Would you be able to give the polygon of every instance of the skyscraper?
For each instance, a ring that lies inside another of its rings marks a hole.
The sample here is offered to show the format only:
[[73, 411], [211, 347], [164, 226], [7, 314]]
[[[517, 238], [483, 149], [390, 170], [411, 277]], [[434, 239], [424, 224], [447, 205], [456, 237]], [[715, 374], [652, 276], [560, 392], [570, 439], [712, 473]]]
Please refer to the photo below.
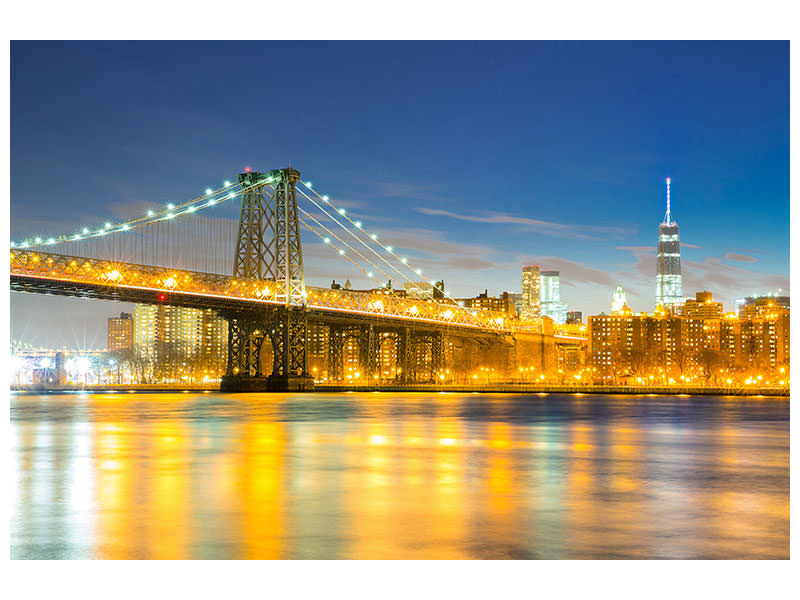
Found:
[[656, 307], [660, 304], [665, 307], [683, 302], [680, 255], [679, 229], [677, 223], [671, 219], [670, 188], [671, 178], [666, 178], [666, 214], [663, 222], [659, 225], [657, 255], [657, 276]]
[[522, 288], [523, 304], [522, 319], [528, 319], [540, 317], [540, 268], [538, 265], [522, 266]]
[[541, 314], [550, 317], [554, 323], [560, 324], [564, 324], [566, 320], [567, 305], [560, 300], [560, 275], [559, 271], [541, 271], [540, 275], [541, 289], [540, 293], [541, 309]]

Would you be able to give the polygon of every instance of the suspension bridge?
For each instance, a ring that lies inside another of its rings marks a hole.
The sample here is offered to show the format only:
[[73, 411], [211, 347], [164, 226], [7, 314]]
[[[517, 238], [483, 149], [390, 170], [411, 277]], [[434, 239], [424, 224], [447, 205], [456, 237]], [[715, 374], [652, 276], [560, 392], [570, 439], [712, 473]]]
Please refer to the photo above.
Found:
[[[357, 340], [360, 367], [365, 379], [380, 371], [384, 346], [391, 343], [400, 383], [417, 379], [420, 359], [426, 363], [425, 380], [434, 381], [447, 370], [454, 344], [470, 362], [470, 353], [501, 353], [505, 365], [533, 352], [544, 369], [549, 338], [496, 312], [463, 307], [446, 296], [421, 298], [395, 293], [391, 281], [413, 283], [429, 279], [396, 249], [386, 243], [302, 178], [292, 167], [264, 172], [247, 170], [217, 189], [205, 189], [205, 194], [179, 204], [167, 204], [134, 217], [47, 238], [36, 237], [10, 243], [10, 287], [14, 291], [214, 310], [229, 322], [227, 368], [221, 386], [224, 391], [311, 390], [315, 382], [308, 369], [309, 324], [325, 325], [329, 335], [328, 370], [334, 379], [342, 376], [344, 344]], [[376, 285], [366, 291], [306, 286], [300, 226]], [[271, 374], [262, 373], [262, 350], [268, 346], [273, 354]], [[231, 212], [239, 198], [238, 219], [225, 217], [224, 206]], [[521, 350], [520, 340], [528, 337], [529, 349]]]

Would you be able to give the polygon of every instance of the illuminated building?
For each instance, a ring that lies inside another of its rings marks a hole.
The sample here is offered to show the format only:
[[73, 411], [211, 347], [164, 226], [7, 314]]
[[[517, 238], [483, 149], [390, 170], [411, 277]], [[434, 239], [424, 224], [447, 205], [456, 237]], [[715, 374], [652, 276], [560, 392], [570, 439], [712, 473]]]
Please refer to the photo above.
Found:
[[622, 310], [625, 305], [626, 301], [626, 296], [621, 284], [618, 284], [612, 299], [611, 312], [616, 313]]
[[329, 328], [327, 325], [315, 322], [309, 322], [307, 325], [307, 353], [308, 369], [316, 379], [321, 380], [328, 378], [328, 372], [327, 367], [330, 338]]
[[670, 188], [670, 178], [666, 178], [667, 192], [666, 199], [667, 207], [664, 221], [659, 225], [657, 253], [657, 274], [656, 305], [661, 305], [666, 308], [683, 302], [682, 281], [681, 275], [680, 254], [679, 229], [677, 223], [671, 219]]
[[578, 325], [582, 324], [582, 311], [570, 311], [566, 313], [566, 324], [576, 324]]
[[660, 305], [653, 315], [635, 315], [625, 306], [613, 315], [589, 316], [589, 332], [591, 361], [602, 377], [660, 373], [681, 375], [701, 371], [705, 363], [705, 370], [727, 369], [736, 372], [767, 373], [788, 368], [790, 360], [790, 320], [788, 308], [768, 301], [750, 303], [743, 319], [734, 313], [722, 314], [721, 303], [714, 303], [709, 292], [698, 293], [695, 300], [687, 302], [682, 315], [675, 315]]
[[564, 324], [566, 321], [567, 304], [561, 301], [560, 296], [560, 276], [559, 271], [541, 271], [540, 276], [540, 292], [541, 314], [549, 317], [557, 324]]
[[523, 295], [520, 293], [509, 293], [510, 297], [514, 303], [515, 309], [515, 314], [518, 318], [522, 314], [523, 310]]
[[534, 319], [541, 316], [540, 305], [540, 268], [538, 265], [522, 266], [522, 311], [521, 318], [526, 319]]
[[440, 299], [444, 297], [444, 281], [438, 281], [434, 283], [426, 281], [419, 282], [406, 282], [403, 286], [408, 297], [421, 299], [428, 298]]
[[695, 300], [689, 299], [682, 305], [675, 305], [676, 313], [685, 316], [706, 319], [717, 319], [721, 317], [723, 313], [723, 306], [721, 302], [713, 302], [711, 293], [707, 291], [697, 292]]
[[739, 317], [741, 332], [741, 355], [740, 362], [747, 366], [751, 366], [760, 369], [774, 369], [780, 366], [788, 366], [790, 361], [790, 313], [787, 307], [768, 302], [756, 302], [739, 310], [745, 314]]
[[145, 305], [137, 304], [134, 309], [133, 326], [134, 348], [139, 355], [153, 359], [157, 364], [164, 360], [185, 365], [191, 358], [195, 367], [201, 363], [214, 377], [224, 370], [227, 357], [227, 343], [228, 329], [227, 322], [214, 311], [209, 309], [204, 310], [162, 305]]
[[110, 351], [115, 351], [128, 349], [132, 347], [134, 343], [133, 334], [133, 319], [131, 313], [120, 313], [119, 318], [113, 317], [107, 319], [107, 349]]
[[754, 296], [737, 301], [739, 317], [744, 319], [751, 318], [759, 318], [769, 314], [777, 312], [788, 311], [790, 307], [790, 300], [788, 296]]
[[488, 296], [488, 289], [475, 298], [468, 298], [457, 300], [462, 305], [469, 308], [477, 308], [499, 312], [503, 313], [507, 317], [514, 317], [516, 314], [516, 307], [512, 295], [504, 291], [501, 297], [492, 297]]
[[699, 351], [706, 347], [706, 336], [703, 319], [672, 316], [663, 311], [654, 315], [633, 314], [625, 305], [621, 310], [611, 315], [589, 316], [590, 355], [593, 365], [606, 374], [621, 375], [630, 371], [650, 372], [659, 367], [684, 371], [694, 359]]

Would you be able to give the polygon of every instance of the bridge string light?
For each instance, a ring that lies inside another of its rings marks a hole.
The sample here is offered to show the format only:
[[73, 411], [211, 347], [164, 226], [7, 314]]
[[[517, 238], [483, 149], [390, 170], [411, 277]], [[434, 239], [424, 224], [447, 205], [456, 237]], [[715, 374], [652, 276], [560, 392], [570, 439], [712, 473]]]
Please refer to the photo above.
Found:
[[[322, 206], [300, 189], [301, 194], [316, 206], [332, 220], [345, 230], [355, 239], [397, 273], [400, 277], [408, 282], [413, 283], [413, 279], [404, 274], [398, 267], [379, 253], [360, 237], [346, 226], [340, 222]], [[386, 246], [378, 241], [378, 236], [373, 233], [370, 234], [364, 231], [362, 221], [353, 221], [346, 213], [345, 209], [341, 208], [336, 208], [330, 201], [328, 196], [321, 196], [312, 190], [320, 198], [334, 209], [334, 213], [341, 215], [357, 228], [360, 233], [368, 236], [370, 240], [381, 247], [396, 259], [400, 258], [393, 251], [392, 246]], [[421, 269], [410, 268], [417, 275], [421, 275]], [[400, 261], [407, 266], [407, 259], [404, 258]], [[428, 282], [428, 277], [423, 278]]]
[[[344, 209], [337, 208], [327, 195], [325, 196], [320, 195], [318, 192], [301, 180], [300, 180], [312, 193], [325, 203], [329, 205], [358, 229], [363, 232], [363, 224], [356, 226], [356, 222], [351, 219], [346, 213]], [[417, 275], [421, 275], [421, 270], [415, 268], [407, 263], [407, 259], [403, 259], [394, 252], [392, 246], [387, 246], [377, 239], [377, 235], [372, 234], [368, 236], [374, 243], [380, 246], [389, 254], [394, 258], [399, 260]], [[312, 199], [300, 189], [301, 194], [310, 200]], [[423, 276], [424, 281], [429, 281], [428, 276]]]
[[369, 278], [373, 280], [382, 287], [384, 286], [379, 280], [375, 278], [373, 274], [354, 261], [340, 248], [339, 248], [326, 237], [320, 233], [313, 227], [298, 217], [298, 221], [327, 244], [337, 250], [339, 254], [343, 256], [366, 275]]
[[[388, 279], [391, 277], [379, 267], [354, 248], [330, 229], [301, 207], [298, 207], [298, 210], [307, 217], [312, 220], [329, 234], [337, 239], [338, 241], [379, 271]], [[339, 250], [339, 254], [344, 254], [344, 250]], [[326, 243], [330, 244], [329, 238], [326, 237], [325, 240], [329, 240]]]
[[169, 202], [162, 211], [147, 210], [146, 215], [115, 225], [110, 222], [106, 222], [103, 227], [93, 230], [87, 227], [82, 228], [80, 233], [72, 234], [66, 234], [44, 240], [40, 237], [18, 243], [11, 241], [11, 247], [34, 247], [42, 245], [49, 245], [97, 237], [113, 233], [119, 233], [158, 222], [172, 219], [180, 215], [193, 213], [202, 209], [236, 197], [264, 182], [241, 188], [239, 182], [232, 184], [226, 180], [226, 185], [216, 190], [207, 189], [205, 194], [177, 205]]
[[[317, 203], [314, 199], [305, 194], [300, 189], [300, 193], [321, 210], [328, 217], [348, 233], [363, 246], [397, 273], [403, 279], [409, 282], [413, 281], [394, 265], [376, 251], [353, 232], [340, 222], [323, 207]], [[372, 265], [378, 268], [375, 264], [359, 254], [363, 258]], [[380, 271], [389, 279], [393, 278], [382, 270]]]

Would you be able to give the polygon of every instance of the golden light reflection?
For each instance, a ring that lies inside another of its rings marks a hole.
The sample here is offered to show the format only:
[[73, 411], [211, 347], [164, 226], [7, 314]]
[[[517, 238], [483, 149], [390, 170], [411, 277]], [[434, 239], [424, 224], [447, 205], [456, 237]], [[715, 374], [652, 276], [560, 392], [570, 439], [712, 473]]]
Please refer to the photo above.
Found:
[[153, 425], [151, 433], [153, 460], [148, 478], [153, 499], [152, 510], [149, 514], [149, 528], [158, 542], [151, 546], [151, 554], [160, 559], [187, 559], [188, 539], [188, 512], [190, 496], [186, 465], [189, 459], [188, 452], [188, 433], [186, 425], [182, 422], [172, 421], [161, 421]]
[[135, 504], [137, 496], [137, 487], [134, 478], [134, 464], [132, 458], [130, 444], [134, 429], [121, 421], [116, 423], [103, 423], [94, 428], [94, 468], [96, 480], [96, 501], [99, 508], [97, 519], [97, 532], [94, 554], [100, 559], [121, 559], [144, 558], [130, 551], [130, 541], [137, 538], [137, 530], [140, 524], [136, 516]]
[[242, 497], [242, 535], [244, 550], [242, 558], [251, 559], [281, 559], [283, 554], [284, 518], [284, 507], [286, 500], [283, 483], [285, 472], [286, 433], [282, 422], [247, 422], [244, 427], [243, 436], [243, 455], [241, 476], [239, 480]]
[[[64, 539], [89, 545], [93, 558], [441, 558], [724, 557], [788, 556], [788, 431], [725, 419], [687, 427], [673, 421], [643, 421], [629, 412], [595, 423], [558, 418], [530, 422], [504, 419], [510, 399], [491, 399], [492, 419], [476, 418], [464, 407], [475, 404], [473, 395], [383, 397], [348, 395], [346, 402], [358, 410], [358, 419], [305, 418], [315, 410], [313, 396], [245, 397], [194, 407], [197, 395], [116, 396], [89, 400], [93, 421], [61, 427], [29, 421], [15, 422], [14, 462], [19, 489], [15, 499], [16, 539], [35, 530], [37, 543], [63, 544]], [[65, 527], [41, 527], [42, 518], [77, 518], [70, 512], [90, 515]], [[61, 496], [71, 510], [57, 512]], [[54, 466], [70, 476], [55, 478]]]

